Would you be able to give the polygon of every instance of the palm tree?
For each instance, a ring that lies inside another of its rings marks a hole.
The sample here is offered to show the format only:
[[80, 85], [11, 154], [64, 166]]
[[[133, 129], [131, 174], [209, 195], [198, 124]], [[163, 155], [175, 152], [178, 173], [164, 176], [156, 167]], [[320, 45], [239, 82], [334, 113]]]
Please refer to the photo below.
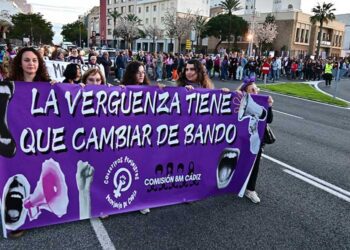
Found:
[[229, 42], [228, 46], [230, 49], [231, 35], [231, 22], [232, 12], [235, 11], [242, 9], [240, 6], [240, 1], [238, 0], [224, 0], [218, 5], [220, 6], [226, 11], [228, 11], [229, 19], [230, 17], [229, 27], [229, 31], [228, 42]]
[[241, 9], [240, 5], [240, 1], [238, 0], [224, 0], [218, 5], [220, 6], [226, 11], [228, 11], [228, 13], [231, 17], [233, 11], [236, 11]]
[[131, 49], [131, 42], [139, 35], [140, 31], [140, 30], [138, 27], [142, 25], [142, 21], [139, 17], [134, 14], [127, 14], [124, 18], [124, 19], [126, 22], [128, 27], [127, 29], [128, 31], [126, 35], [127, 39], [128, 48]]
[[116, 27], [117, 19], [119, 19], [121, 17], [122, 13], [117, 12], [119, 11], [114, 10], [113, 12], [108, 12], [108, 15], [113, 18], [113, 22], [114, 26], [113, 29], [113, 33], [114, 47], [116, 47], [116, 35], [117, 37]]
[[198, 41], [199, 39], [200, 38], [202, 38], [202, 35], [205, 31], [206, 27], [207, 19], [202, 16], [196, 16], [194, 25], [194, 29], [196, 32], [196, 39], [197, 49], [199, 48], [197, 47], [202, 45], [202, 39], [201, 39], [200, 40], [200, 45]]
[[326, 24], [330, 21], [335, 20], [335, 16], [333, 12], [337, 9], [333, 8], [334, 4], [330, 3], [326, 3], [324, 2], [321, 6], [318, 2], [318, 5], [311, 10], [314, 14], [314, 15], [310, 17], [310, 22], [315, 25], [318, 21], [320, 24], [320, 30], [318, 34], [318, 41], [316, 54], [316, 58], [320, 57], [319, 56], [321, 41], [321, 37], [323, 25], [325, 22]]

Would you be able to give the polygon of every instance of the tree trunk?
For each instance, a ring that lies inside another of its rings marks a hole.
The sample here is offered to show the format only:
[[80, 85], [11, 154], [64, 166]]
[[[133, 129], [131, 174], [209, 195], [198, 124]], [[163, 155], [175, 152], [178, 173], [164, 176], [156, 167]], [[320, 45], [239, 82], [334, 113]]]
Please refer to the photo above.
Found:
[[221, 38], [215, 47], [215, 51], [218, 52], [218, 48], [221, 43], [222, 43], [222, 39]]
[[323, 26], [323, 22], [321, 19], [320, 24], [320, 30], [318, 36], [318, 41], [316, 53], [316, 59], [320, 58], [319, 57], [320, 47], [321, 43], [322, 31]]

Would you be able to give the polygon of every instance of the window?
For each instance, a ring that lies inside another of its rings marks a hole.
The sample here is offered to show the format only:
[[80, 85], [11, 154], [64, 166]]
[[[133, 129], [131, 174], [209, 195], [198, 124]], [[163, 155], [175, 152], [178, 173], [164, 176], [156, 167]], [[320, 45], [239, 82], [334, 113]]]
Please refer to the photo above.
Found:
[[305, 39], [305, 43], [309, 43], [309, 30], [306, 30]]
[[109, 0], [108, 1], [108, 5], [111, 5], [111, 2], [113, 1]]
[[305, 30], [303, 29], [301, 29], [301, 33], [300, 42], [302, 42], [303, 44], [304, 40], [304, 34]]
[[153, 11], [157, 11], [157, 6], [155, 4], [153, 7]]
[[147, 24], [148, 24], [149, 19], [147, 17], [145, 20], [146, 25]]
[[146, 7], [146, 12], [149, 12], [149, 6]]
[[343, 46], [342, 45], [342, 36], [340, 34], [339, 39], [339, 47]]
[[141, 13], [141, 7], [138, 7], [138, 13]]
[[112, 30], [110, 29], [108, 29], [108, 35], [112, 35]]
[[300, 28], [297, 28], [296, 35], [295, 42], [299, 42]]
[[156, 24], [156, 17], [154, 17], [153, 20], [153, 24]]
[[113, 11], [118, 12], [119, 10], [119, 8], [117, 7], [113, 9], [115, 10]]
[[113, 12], [112, 11], [112, 9], [110, 8], [108, 8], [107, 13]]
[[326, 41], [326, 33], [322, 33], [322, 40], [320, 41]]
[[161, 6], [161, 10], [164, 10], [165, 8], [165, 6], [162, 2]]
[[119, 2], [118, 0], [114, 0], [114, 2], [115, 4]]
[[126, 11], [126, 6], [122, 6], [121, 9], [121, 13], [125, 13]]
[[133, 5], [129, 5], [128, 8], [129, 13], [133, 13], [134, 11], [134, 6]]
[[161, 17], [161, 21], [163, 24], [164, 20], [164, 17]]
[[111, 25], [111, 19], [108, 19], [107, 21], [108, 25]]
[[127, 1], [125, 0], [121, 0], [121, 3], [125, 3]]

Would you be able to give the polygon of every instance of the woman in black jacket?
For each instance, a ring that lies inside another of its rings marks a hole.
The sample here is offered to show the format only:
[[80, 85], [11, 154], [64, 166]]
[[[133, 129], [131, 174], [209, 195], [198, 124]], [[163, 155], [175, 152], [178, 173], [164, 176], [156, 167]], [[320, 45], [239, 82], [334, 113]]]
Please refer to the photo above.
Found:
[[[255, 190], [256, 182], [259, 170], [259, 166], [262, 153], [265, 144], [264, 139], [263, 139], [260, 145], [259, 151], [258, 151], [257, 155], [249, 181], [245, 192], [245, 196], [250, 199], [253, 203], [259, 203], [260, 199], [256, 191]], [[248, 78], [250, 79], [245, 79], [243, 84], [237, 89], [240, 91], [245, 92], [249, 94], [259, 94], [259, 89], [255, 83], [255, 78]], [[268, 124], [272, 122], [273, 118], [273, 114], [272, 110], [273, 100], [271, 96], [269, 96], [268, 101], [269, 106], [267, 112], [267, 116], [266, 121]], [[265, 135], [266, 133], [266, 128], [265, 130]]]

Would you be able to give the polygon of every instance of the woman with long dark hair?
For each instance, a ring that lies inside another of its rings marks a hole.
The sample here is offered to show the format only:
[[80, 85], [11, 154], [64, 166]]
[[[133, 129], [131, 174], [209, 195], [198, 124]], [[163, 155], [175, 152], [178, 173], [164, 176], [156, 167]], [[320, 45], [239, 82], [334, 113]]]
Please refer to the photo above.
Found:
[[21, 49], [13, 60], [11, 66], [10, 75], [10, 79], [14, 81], [37, 82], [49, 82], [50, 80], [45, 64], [42, 57], [38, 51], [31, 47], [26, 47]]
[[150, 81], [147, 76], [146, 73], [145, 69], [144, 64], [138, 61], [133, 61], [128, 64], [122, 80], [120, 84], [125, 86], [130, 85], [150, 85]]
[[205, 71], [204, 66], [198, 60], [192, 59], [187, 62], [184, 67], [181, 73], [177, 82], [177, 86], [182, 86], [188, 88], [186, 89], [202, 88], [213, 89], [213, 85], [206, 72]]

